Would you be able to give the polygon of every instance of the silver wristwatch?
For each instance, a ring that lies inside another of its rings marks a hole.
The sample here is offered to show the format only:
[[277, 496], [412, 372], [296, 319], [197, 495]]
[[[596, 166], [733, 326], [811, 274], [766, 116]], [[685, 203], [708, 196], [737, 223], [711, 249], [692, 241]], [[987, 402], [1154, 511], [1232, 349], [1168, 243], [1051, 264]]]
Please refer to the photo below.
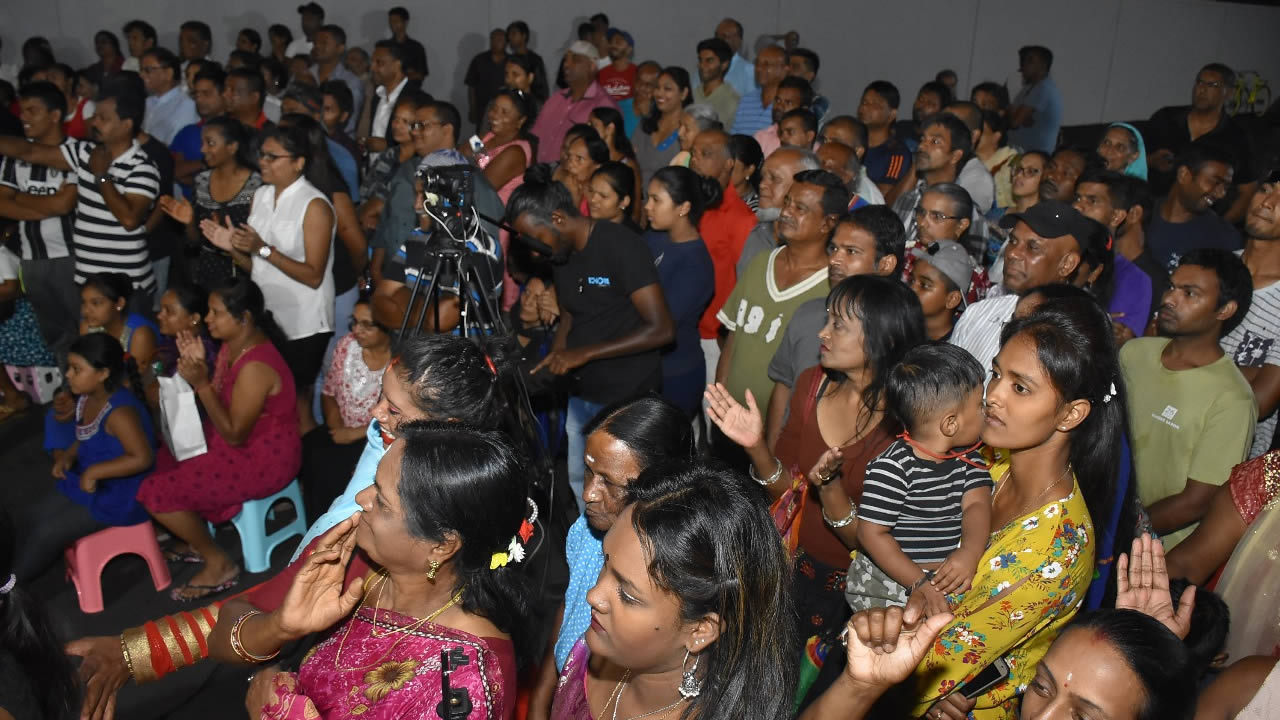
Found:
[[258, 257], [264, 260], [266, 260], [270, 257], [273, 252], [273, 248], [270, 245], [264, 244], [258, 249], [257, 253]]

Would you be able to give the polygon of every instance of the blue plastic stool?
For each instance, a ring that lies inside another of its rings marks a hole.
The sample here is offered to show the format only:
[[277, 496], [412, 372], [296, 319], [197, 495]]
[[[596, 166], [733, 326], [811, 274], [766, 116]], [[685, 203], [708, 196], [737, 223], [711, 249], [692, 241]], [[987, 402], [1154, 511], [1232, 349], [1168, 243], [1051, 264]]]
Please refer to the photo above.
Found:
[[[280, 544], [295, 535], [304, 536], [308, 527], [305, 517], [299, 482], [296, 478], [280, 491], [266, 498], [245, 501], [241, 511], [231, 521], [240, 536], [245, 568], [249, 573], [260, 573], [269, 569], [272, 551]], [[294, 506], [296, 517], [294, 521], [270, 534], [266, 535], [266, 521], [274, 518], [273, 505], [281, 499], [290, 501]], [[214, 528], [210, 525], [211, 534]]]

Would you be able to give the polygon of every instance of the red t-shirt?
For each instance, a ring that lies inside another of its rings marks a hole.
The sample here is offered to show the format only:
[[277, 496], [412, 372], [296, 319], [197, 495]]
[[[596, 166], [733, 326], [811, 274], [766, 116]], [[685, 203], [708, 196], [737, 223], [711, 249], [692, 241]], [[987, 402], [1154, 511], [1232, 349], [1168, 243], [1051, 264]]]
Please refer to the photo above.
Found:
[[704, 339], [714, 339], [721, 325], [716, 316], [736, 284], [736, 265], [741, 255], [747, 236], [757, 223], [757, 218], [749, 206], [743, 201], [730, 184], [725, 190], [722, 202], [717, 207], [707, 209], [699, 222], [699, 232], [712, 259], [715, 275], [715, 289], [712, 300], [699, 322], [700, 337]]
[[611, 63], [598, 71], [597, 76], [597, 81], [610, 97], [616, 102], [632, 97], [637, 71], [637, 65], [631, 64], [624, 70], [618, 71]]

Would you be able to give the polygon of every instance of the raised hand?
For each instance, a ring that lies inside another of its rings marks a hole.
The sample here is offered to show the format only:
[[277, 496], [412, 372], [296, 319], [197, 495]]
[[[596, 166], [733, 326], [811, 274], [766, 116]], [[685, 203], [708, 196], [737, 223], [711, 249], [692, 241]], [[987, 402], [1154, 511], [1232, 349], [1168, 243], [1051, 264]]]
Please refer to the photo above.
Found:
[[716, 426], [730, 439], [744, 448], [751, 448], [763, 442], [763, 419], [751, 390], [745, 390], [746, 407], [737, 402], [721, 383], [706, 386], [704, 397], [707, 402], [707, 414]]
[[235, 229], [229, 217], [227, 217], [222, 224], [207, 218], [200, 223], [200, 228], [203, 235], [211, 244], [220, 249], [228, 252], [232, 252], [232, 239]]
[[346, 571], [355, 545], [356, 529], [361, 519], [358, 512], [337, 525], [319, 540], [314, 551], [307, 558], [288, 591], [280, 608], [273, 613], [280, 629], [290, 637], [297, 637], [329, 628], [352, 612], [361, 598], [362, 583], [357, 580], [348, 587], [343, 587]]
[[175, 339], [180, 356], [186, 358], [203, 362], [207, 362], [207, 357], [205, 347], [202, 341], [191, 330], [181, 330]]
[[242, 225], [233, 232], [231, 239], [232, 250], [251, 255], [255, 254], [265, 243], [259, 235], [248, 223]]
[[184, 198], [166, 195], [158, 198], [158, 203], [162, 211], [176, 221], [184, 225], [189, 224], [193, 221], [194, 216], [193, 209], [189, 201]]
[[1189, 632], [1195, 601], [1195, 586], [1188, 586], [1182, 594], [1178, 608], [1174, 608], [1169, 587], [1169, 580], [1162, 543], [1146, 533], [1133, 540], [1130, 557], [1121, 552], [1116, 562], [1117, 584], [1116, 608], [1137, 610], [1154, 618], [1166, 626], [1182, 640]]
[[846, 635], [848, 661], [846, 671], [851, 679], [861, 684], [885, 689], [903, 681], [914, 671], [941, 631], [954, 617], [949, 613], [934, 614], [924, 620], [920, 604], [909, 603], [906, 609], [898, 607], [877, 608], [855, 614], [848, 624]]
[[808, 474], [808, 480], [814, 485], [820, 487], [832, 480], [841, 469], [843, 462], [843, 454], [840, 448], [833, 447], [824, 452]]

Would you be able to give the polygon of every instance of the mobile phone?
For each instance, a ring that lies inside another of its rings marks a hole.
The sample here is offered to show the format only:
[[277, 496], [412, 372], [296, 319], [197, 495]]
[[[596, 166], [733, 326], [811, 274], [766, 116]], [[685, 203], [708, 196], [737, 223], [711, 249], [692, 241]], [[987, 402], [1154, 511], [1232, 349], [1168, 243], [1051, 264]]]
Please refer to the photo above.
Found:
[[968, 699], [973, 700], [989, 691], [1004, 682], [1009, 675], [1010, 667], [1005, 658], [1001, 657], [985, 668], [972, 679], [954, 691], [959, 693]]
[[483, 142], [479, 136], [473, 134], [468, 141], [473, 153], [479, 154], [484, 152], [486, 148]]

